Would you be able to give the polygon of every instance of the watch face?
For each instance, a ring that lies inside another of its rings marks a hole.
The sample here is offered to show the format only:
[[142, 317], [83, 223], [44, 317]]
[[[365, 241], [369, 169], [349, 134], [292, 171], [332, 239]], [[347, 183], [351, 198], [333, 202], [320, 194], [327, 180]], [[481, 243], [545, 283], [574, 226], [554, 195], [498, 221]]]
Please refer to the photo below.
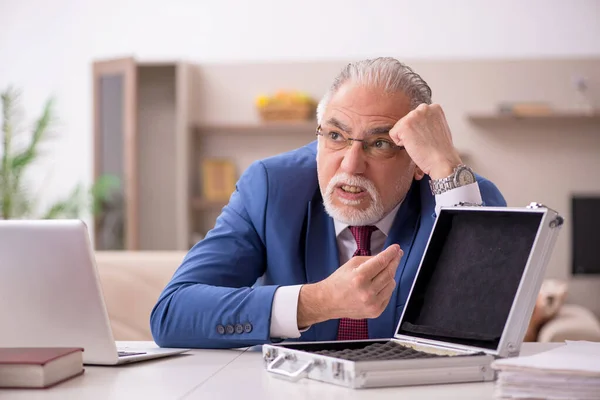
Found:
[[475, 182], [475, 177], [473, 173], [466, 168], [462, 168], [458, 171], [457, 176], [457, 180], [458, 186], [462, 186], [470, 184]]

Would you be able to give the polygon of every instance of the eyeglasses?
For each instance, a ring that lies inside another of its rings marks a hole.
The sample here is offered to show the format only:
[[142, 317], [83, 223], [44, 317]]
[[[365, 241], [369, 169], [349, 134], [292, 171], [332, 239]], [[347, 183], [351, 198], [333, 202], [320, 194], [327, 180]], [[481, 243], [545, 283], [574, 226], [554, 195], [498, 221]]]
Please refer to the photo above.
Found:
[[398, 151], [404, 150], [404, 146], [398, 146], [392, 141], [388, 135], [377, 135], [364, 139], [359, 139], [348, 137], [341, 132], [325, 130], [322, 129], [321, 125], [318, 125], [316, 129], [316, 134], [322, 136], [324, 140], [325, 147], [331, 150], [338, 151], [349, 148], [353, 142], [361, 142], [363, 149], [368, 156], [381, 159], [390, 158], [397, 154]]

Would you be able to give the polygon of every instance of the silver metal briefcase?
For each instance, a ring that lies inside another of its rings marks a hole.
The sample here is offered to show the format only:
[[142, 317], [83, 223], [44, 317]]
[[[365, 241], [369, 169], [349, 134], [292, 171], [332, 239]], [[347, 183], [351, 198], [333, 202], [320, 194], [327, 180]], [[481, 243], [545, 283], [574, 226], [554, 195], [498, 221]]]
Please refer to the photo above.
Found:
[[518, 355], [555, 242], [564, 219], [555, 211], [537, 203], [525, 207], [496, 207], [462, 206], [442, 208], [434, 225], [394, 336], [389, 339], [353, 341], [292, 342], [263, 345], [262, 352], [267, 372], [292, 381], [307, 378], [352, 388], [359, 388], [484, 381], [495, 380], [495, 372], [489, 366], [494, 359]]

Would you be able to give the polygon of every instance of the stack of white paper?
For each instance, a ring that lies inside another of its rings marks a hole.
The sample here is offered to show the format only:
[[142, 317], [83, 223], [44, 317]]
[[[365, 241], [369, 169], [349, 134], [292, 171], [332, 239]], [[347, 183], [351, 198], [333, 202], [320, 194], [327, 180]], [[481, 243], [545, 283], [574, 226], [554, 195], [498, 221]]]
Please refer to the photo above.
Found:
[[595, 399], [600, 399], [600, 343], [580, 341], [567, 341], [565, 346], [531, 356], [520, 357], [498, 360], [492, 362], [492, 367], [498, 371], [498, 377], [495, 387], [495, 397], [509, 399], [546, 399], [550, 400]]

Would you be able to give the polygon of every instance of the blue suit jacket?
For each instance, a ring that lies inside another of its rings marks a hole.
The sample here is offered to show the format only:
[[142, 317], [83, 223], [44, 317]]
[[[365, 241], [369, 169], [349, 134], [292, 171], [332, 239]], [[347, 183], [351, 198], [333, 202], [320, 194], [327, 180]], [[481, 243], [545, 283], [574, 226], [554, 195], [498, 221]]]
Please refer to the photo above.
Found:
[[[316, 161], [316, 141], [294, 151], [253, 163], [242, 175], [229, 202], [206, 237], [191, 249], [160, 296], [151, 314], [151, 329], [155, 342], [162, 347], [228, 348], [254, 345], [280, 341], [269, 336], [272, 302], [277, 286], [313, 283], [325, 279], [339, 267], [338, 253], [333, 220], [325, 212], [317, 180]], [[426, 177], [420, 181], [414, 181], [394, 220], [386, 244], [398, 243], [404, 251], [396, 276], [397, 287], [387, 307], [378, 318], [367, 320], [370, 338], [389, 338], [393, 336], [435, 220], [435, 202]], [[330, 320], [315, 325], [301, 335], [301, 341], [336, 340], [338, 320]], [[505, 206], [505, 200], [493, 183], [477, 176], [484, 205]]]

